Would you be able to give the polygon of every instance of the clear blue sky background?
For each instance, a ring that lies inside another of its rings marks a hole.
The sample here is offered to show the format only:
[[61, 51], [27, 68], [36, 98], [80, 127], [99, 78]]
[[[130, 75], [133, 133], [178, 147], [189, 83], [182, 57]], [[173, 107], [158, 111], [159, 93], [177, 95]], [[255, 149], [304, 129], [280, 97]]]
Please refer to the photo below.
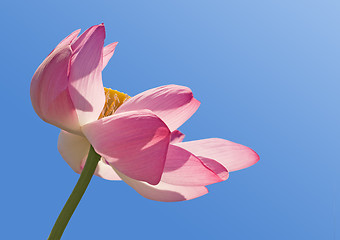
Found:
[[180, 128], [186, 135], [186, 141], [217, 136], [252, 147], [261, 157], [260, 162], [251, 168], [232, 173], [227, 181], [209, 187], [210, 193], [198, 199], [177, 203], [162, 203], [144, 199], [123, 182], [109, 182], [95, 176], [63, 235], [63, 239], [231, 239], [239, 240], [260, 239], [340, 239], [339, 149], [340, 33], [340, 1], [287, 0], [193, 1], [113, 1], [60, 1], [3, 1], [0, 5], [1, 36], [0, 41], [1, 95], [1, 158], [0, 239], [46, 239], [59, 213], [77, 181], [78, 177], [63, 160], [57, 150], [58, 129], [40, 120], [31, 106], [29, 92], [31, 78], [36, 69], [53, 48], [67, 35], [78, 28], [84, 29], [104, 21], [107, 32], [106, 44], [119, 40], [115, 55], [103, 73], [104, 85], [133, 95], [150, 88], [167, 84], [188, 85], [202, 104], [197, 113]]

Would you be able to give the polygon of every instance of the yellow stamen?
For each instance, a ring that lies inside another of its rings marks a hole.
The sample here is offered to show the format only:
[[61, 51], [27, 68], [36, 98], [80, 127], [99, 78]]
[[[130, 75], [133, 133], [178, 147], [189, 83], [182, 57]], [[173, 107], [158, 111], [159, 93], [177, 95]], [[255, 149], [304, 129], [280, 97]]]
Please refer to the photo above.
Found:
[[127, 94], [114, 90], [107, 88], [104, 87], [106, 101], [103, 109], [99, 117], [99, 119], [112, 115], [126, 100], [130, 98]]

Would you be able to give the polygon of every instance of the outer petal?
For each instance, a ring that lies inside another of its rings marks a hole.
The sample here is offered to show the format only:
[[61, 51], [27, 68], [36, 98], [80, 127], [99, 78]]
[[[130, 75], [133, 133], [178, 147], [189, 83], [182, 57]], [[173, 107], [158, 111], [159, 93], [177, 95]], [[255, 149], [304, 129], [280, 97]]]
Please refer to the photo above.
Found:
[[207, 158], [209, 159], [213, 159], [217, 161], [227, 168], [229, 172], [238, 170], [249, 167], [254, 164], [259, 160], [259, 156], [251, 149], [245, 146], [227, 140], [215, 138], [206, 139], [194, 141], [177, 143], [175, 145], [179, 146], [189, 151], [203, 160]]
[[73, 32], [59, 43], [56, 48], [66, 46], [64, 45], [69, 45], [76, 39], [80, 32], [80, 29], [77, 30]]
[[65, 45], [54, 50], [43, 62], [36, 71], [32, 79], [30, 93], [33, 107], [38, 115], [45, 121], [62, 129], [73, 132], [79, 132], [80, 128], [78, 118], [68, 90], [68, 73], [69, 63], [72, 52], [69, 46]]
[[83, 167], [82, 163], [87, 160], [86, 159], [90, 149], [90, 144], [87, 140], [87, 139], [81, 136], [70, 133], [65, 131], [61, 131], [59, 135], [58, 142], [58, 149], [60, 153], [63, 158], [69, 165], [74, 171], [80, 174], [83, 168]]
[[170, 142], [171, 144], [175, 143], [182, 142], [185, 136], [185, 135], [178, 130], [176, 130], [171, 133], [171, 138]]
[[160, 180], [164, 167], [168, 147], [170, 139], [170, 132], [165, 123], [149, 110], [141, 110], [112, 115], [112, 116], [103, 118], [83, 126], [83, 132], [90, 142], [98, 154], [104, 157], [112, 166], [128, 176], [137, 180], [145, 181], [151, 184], [157, 184]]
[[104, 47], [103, 52], [103, 66], [102, 68], [104, 69], [113, 55], [115, 50], [116, 45], [117, 47], [118, 42], [113, 42], [115, 43], [112, 43]]
[[[87, 139], [81, 136], [69, 133], [65, 131], [61, 131], [59, 136], [58, 143], [58, 149], [60, 153], [63, 158], [75, 172], [80, 174], [85, 164], [88, 154], [90, 148], [90, 144]], [[98, 164], [94, 174], [108, 180], [120, 180], [120, 179], [112, 167], [101, 160]]]
[[56, 48], [52, 50], [48, 56], [56, 49], [60, 47], [64, 47], [71, 44], [77, 37], [80, 31], [80, 29], [77, 30], [73, 32], [68, 36], [61, 41], [56, 47]]
[[103, 47], [105, 36], [105, 29], [103, 24], [97, 25], [90, 28], [81, 35], [71, 46], [73, 51], [69, 75], [69, 89], [70, 95], [76, 109], [79, 120], [81, 126], [87, 123], [97, 120], [103, 108], [105, 101], [105, 97], [101, 74], [103, 63]]
[[172, 202], [188, 200], [196, 198], [206, 194], [208, 191], [205, 186], [178, 186], [165, 183], [161, 181], [156, 185], [151, 185], [147, 183], [139, 181], [132, 179], [117, 171], [117, 173], [121, 178], [124, 181], [133, 188], [140, 194], [144, 197], [155, 201]]
[[128, 100], [119, 108], [118, 107], [117, 113], [121, 113], [123, 112], [144, 109], [149, 109], [162, 119], [167, 125], [171, 131], [175, 130], [180, 126], [188, 119], [189, 119], [198, 108], [200, 104], [200, 102], [194, 98], [192, 93], [190, 89], [186, 87], [182, 86], [174, 85], [168, 85], [148, 90], [137, 95], [133, 97]]
[[98, 163], [98, 165], [95, 171], [95, 175], [108, 180], [121, 180], [120, 178], [111, 166], [106, 163], [102, 158]]
[[[220, 182], [228, 178], [228, 171], [221, 165], [215, 162], [214, 169], [210, 168], [206, 165], [198, 158], [189, 152], [178, 146], [170, 145], [169, 147], [166, 161], [163, 174], [161, 180], [163, 182], [176, 185], [189, 186], [203, 186], [208, 185], [214, 183]], [[217, 171], [219, 174], [215, 173], [213, 170]]]

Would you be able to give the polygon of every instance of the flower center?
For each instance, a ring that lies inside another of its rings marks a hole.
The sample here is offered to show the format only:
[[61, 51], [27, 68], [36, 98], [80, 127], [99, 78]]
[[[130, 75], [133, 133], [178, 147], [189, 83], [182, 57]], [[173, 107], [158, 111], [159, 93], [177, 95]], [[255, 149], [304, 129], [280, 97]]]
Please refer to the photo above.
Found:
[[114, 90], [107, 88], [104, 87], [105, 95], [105, 104], [103, 109], [98, 119], [99, 119], [112, 115], [126, 100], [130, 98], [127, 94]]

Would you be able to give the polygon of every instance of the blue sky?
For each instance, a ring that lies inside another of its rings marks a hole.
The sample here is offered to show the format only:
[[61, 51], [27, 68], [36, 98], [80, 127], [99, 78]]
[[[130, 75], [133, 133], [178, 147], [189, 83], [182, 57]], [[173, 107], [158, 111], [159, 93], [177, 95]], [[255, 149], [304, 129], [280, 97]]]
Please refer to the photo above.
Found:
[[188, 141], [216, 136], [252, 147], [262, 157], [259, 163], [250, 168], [232, 173], [227, 181], [209, 186], [210, 193], [198, 199], [177, 203], [154, 202], [143, 198], [123, 182], [112, 182], [94, 177], [66, 230], [62, 239], [279, 239], [336, 239], [340, 238], [339, 181], [339, 111], [340, 1], [319, 1], [296, 0], [278, 1], [269, 0], [257, 1], [246, 0], [236, 1], [61, 1], [8, 1], [1, 3], [0, 14], [1, 36], [0, 41], [2, 78], [0, 100], [2, 104], [1, 132], [2, 162], [0, 210], [0, 239], [46, 239], [58, 215], [79, 177], [63, 160], [57, 150], [58, 129], [40, 120], [31, 106], [29, 94], [30, 81], [36, 69], [53, 48], [67, 35], [78, 28], [84, 30], [90, 26], [104, 22], [106, 27], [106, 44], [119, 41], [115, 54], [103, 73], [104, 85], [134, 95], [147, 89], [167, 84], [178, 84], [190, 87], [202, 104], [194, 116], [180, 128]]

